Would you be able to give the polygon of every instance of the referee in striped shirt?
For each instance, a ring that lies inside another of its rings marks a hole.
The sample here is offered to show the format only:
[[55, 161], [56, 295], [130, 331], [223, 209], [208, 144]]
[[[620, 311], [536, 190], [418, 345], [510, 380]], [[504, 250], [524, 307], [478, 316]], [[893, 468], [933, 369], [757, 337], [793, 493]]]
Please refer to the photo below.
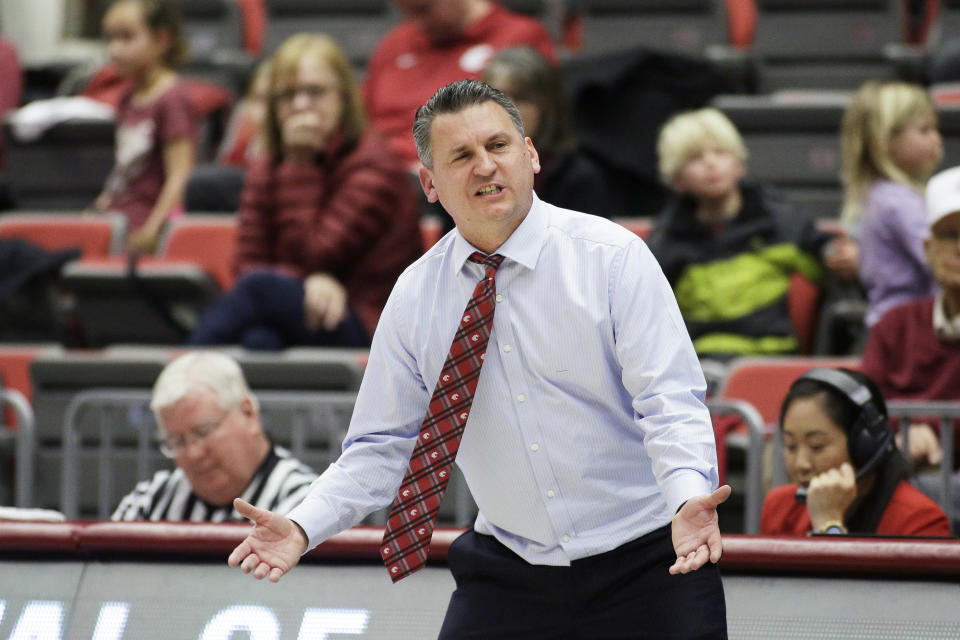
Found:
[[256, 399], [251, 392], [237, 362], [225, 354], [198, 350], [177, 358], [164, 369], [154, 385], [151, 406], [160, 427], [160, 450], [176, 463], [176, 469], [158, 471], [152, 479], [140, 482], [132, 492], [122, 499], [112, 517], [115, 521], [154, 520], [208, 522], [247, 521], [233, 509], [232, 500], [239, 497], [262, 508], [285, 514], [300, 502], [317, 474], [283, 448], [272, 444], [262, 428]]

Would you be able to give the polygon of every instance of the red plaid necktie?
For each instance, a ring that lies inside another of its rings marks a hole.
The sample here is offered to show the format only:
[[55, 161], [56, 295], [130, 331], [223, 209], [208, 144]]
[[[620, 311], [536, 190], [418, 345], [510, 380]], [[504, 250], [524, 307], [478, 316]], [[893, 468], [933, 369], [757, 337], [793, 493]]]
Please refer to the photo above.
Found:
[[425, 566], [425, 562], [438, 512], [468, 417], [492, 327], [495, 305], [495, 273], [504, 257], [499, 255], [488, 256], [475, 251], [468, 259], [487, 266], [484, 278], [478, 283], [463, 313], [462, 318], [434, 391], [404, 478], [392, 505], [381, 547], [381, 555], [394, 583]]

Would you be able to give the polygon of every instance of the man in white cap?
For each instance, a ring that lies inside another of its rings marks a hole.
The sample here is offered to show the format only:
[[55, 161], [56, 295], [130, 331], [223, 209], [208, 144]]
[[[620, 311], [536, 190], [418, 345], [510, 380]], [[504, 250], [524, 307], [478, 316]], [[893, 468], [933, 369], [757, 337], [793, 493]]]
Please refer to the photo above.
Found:
[[[924, 242], [925, 255], [940, 288], [935, 296], [906, 303], [888, 310], [871, 329], [862, 358], [861, 370], [875, 380], [888, 400], [960, 400], [960, 166], [943, 171], [932, 177], [927, 184], [925, 199], [930, 233]], [[940, 444], [934, 431], [926, 424], [911, 425], [909, 441], [910, 456], [919, 466], [938, 465], [942, 457]]]

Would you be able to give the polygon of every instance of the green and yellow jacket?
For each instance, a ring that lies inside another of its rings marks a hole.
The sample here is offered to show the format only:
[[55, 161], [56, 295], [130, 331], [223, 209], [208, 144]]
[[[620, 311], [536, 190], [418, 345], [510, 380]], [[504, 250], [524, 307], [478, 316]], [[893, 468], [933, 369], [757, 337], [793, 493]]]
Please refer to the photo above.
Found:
[[791, 278], [797, 272], [818, 283], [824, 274], [820, 259], [825, 245], [835, 236], [818, 230], [811, 219], [776, 191], [768, 187], [741, 185], [743, 200], [741, 212], [722, 225], [710, 226], [697, 221], [695, 201], [690, 196], [675, 197], [658, 217], [649, 243], [673, 289], [697, 353], [701, 356], [773, 355], [795, 352], [799, 346], [790, 320], [787, 297]]

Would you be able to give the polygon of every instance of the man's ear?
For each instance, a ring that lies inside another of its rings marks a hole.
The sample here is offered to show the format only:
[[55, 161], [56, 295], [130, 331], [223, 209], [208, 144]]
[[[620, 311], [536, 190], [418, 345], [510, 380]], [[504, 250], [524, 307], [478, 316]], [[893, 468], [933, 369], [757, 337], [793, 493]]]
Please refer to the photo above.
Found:
[[525, 142], [531, 157], [531, 161], [533, 169], [533, 174], [538, 174], [541, 170], [541, 166], [538, 153], [530, 137], [526, 137]]
[[246, 417], [255, 417], [258, 413], [257, 409], [252, 400], [250, 396], [245, 396], [241, 401], [238, 408], [242, 414]]
[[931, 267], [933, 267], [932, 248], [933, 243], [932, 238], [928, 236], [923, 241], [923, 248], [927, 264]]
[[419, 169], [419, 178], [422, 189], [429, 203], [434, 203], [438, 201], [439, 197], [436, 190], [433, 179], [432, 170], [429, 169], [421, 165]]

